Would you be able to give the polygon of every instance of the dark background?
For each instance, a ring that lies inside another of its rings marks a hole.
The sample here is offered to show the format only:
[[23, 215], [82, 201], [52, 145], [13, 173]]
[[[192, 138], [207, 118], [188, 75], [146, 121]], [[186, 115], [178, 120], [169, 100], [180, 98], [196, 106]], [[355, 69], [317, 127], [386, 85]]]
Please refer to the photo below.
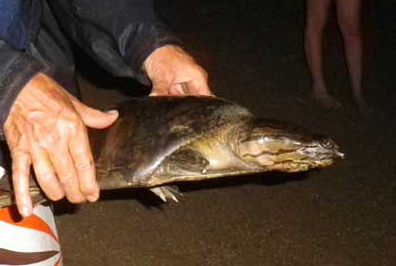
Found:
[[[57, 221], [66, 266], [95, 265], [292, 265], [349, 266], [396, 265], [396, 122], [396, 47], [396, 4], [392, 1], [365, 1], [362, 16], [365, 49], [364, 94], [370, 107], [370, 114], [360, 115], [352, 100], [342, 48], [342, 41], [333, 15], [329, 21], [325, 39], [325, 75], [332, 95], [342, 102], [343, 110], [324, 109], [311, 98], [310, 82], [303, 51], [304, 1], [275, 0], [271, 1], [199, 1], [158, 1], [158, 11], [186, 42], [186, 49], [209, 71], [211, 88], [218, 96], [235, 101], [247, 107], [256, 115], [295, 123], [331, 137], [338, 142], [346, 158], [327, 169], [301, 174], [266, 174], [182, 185], [183, 196], [178, 203], [163, 204], [148, 191], [136, 189], [102, 193], [103, 200], [94, 204], [84, 204], [80, 206], [63, 205], [57, 206]], [[80, 82], [84, 101], [93, 106], [105, 108], [132, 95], [144, 95], [148, 90], [133, 81], [110, 78], [85, 58], [79, 57]]]

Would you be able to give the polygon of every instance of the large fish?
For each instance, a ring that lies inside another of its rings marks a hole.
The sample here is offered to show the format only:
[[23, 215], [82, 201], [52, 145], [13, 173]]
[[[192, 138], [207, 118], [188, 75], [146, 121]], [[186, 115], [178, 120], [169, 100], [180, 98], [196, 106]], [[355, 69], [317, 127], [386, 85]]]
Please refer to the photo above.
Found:
[[[120, 114], [119, 118], [109, 129], [90, 131], [89, 135], [96, 165], [97, 179], [101, 189], [115, 189], [129, 187], [147, 187], [164, 200], [170, 199], [177, 200], [171, 188], [164, 185], [178, 181], [195, 181], [228, 176], [240, 176], [248, 174], [270, 171], [299, 172], [331, 165], [335, 159], [344, 157], [335, 142], [331, 139], [310, 134], [273, 121], [255, 117], [245, 108], [235, 103], [218, 98], [185, 96], [187, 97], [157, 97], [137, 98], [121, 103], [117, 108]], [[0, 180], [0, 207], [13, 204], [12, 191], [7, 177]], [[40, 202], [45, 199], [36, 183], [32, 179], [31, 186], [31, 194], [34, 202]]]

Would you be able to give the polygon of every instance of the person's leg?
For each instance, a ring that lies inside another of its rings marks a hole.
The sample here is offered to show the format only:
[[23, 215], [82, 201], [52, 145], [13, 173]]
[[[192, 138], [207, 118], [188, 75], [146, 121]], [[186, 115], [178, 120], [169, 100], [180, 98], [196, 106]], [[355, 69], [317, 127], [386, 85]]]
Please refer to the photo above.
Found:
[[326, 84], [325, 84], [322, 66], [322, 50], [323, 32], [327, 23], [327, 19], [331, 3], [331, 0], [306, 0], [306, 15], [305, 38], [305, 53], [309, 71], [311, 76], [314, 95], [315, 99], [320, 100], [326, 107], [340, 107], [339, 103], [330, 97], [327, 91]]
[[366, 105], [362, 93], [362, 65], [363, 45], [361, 33], [360, 17], [361, 7], [361, 0], [336, 0], [337, 18], [338, 24], [341, 31], [344, 43], [344, 50], [354, 98], [361, 109], [365, 109]]

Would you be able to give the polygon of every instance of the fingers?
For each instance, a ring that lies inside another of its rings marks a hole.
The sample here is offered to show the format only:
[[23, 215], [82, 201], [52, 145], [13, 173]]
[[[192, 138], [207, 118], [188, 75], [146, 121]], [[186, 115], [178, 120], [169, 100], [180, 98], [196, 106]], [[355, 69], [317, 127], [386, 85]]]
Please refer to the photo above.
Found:
[[200, 67], [197, 67], [195, 76], [196, 78], [190, 80], [182, 85], [184, 85], [184, 90], [186, 90], [191, 94], [195, 94], [209, 96], [214, 96], [211, 91], [208, 84], [208, 76], [207, 72]]
[[31, 200], [29, 192], [29, 177], [31, 161], [30, 162], [30, 157], [28, 154], [19, 152], [14, 152], [11, 154], [12, 158], [12, 162], [13, 182], [15, 197], [18, 210], [20, 214], [24, 217], [26, 217], [32, 214], [32, 209], [33, 209]]
[[194, 80], [189, 82], [184, 83], [180, 83], [172, 85], [169, 85], [168, 88], [164, 87], [159, 88], [157, 87], [153, 88], [153, 90], [150, 94], [149, 96], [171, 95], [197, 95], [210, 96], [214, 96], [210, 90], [209, 87], [206, 82], [198, 81]]
[[32, 148], [31, 156], [35, 174], [38, 182], [40, 186], [48, 197], [50, 199], [55, 201], [59, 200], [65, 196], [65, 193], [57, 177], [48, 154], [44, 149], [38, 147], [35, 144]]
[[177, 92], [174, 93], [185, 94], [196, 95], [213, 96], [212, 92], [210, 90], [208, 85], [206, 81], [200, 79], [198, 80], [193, 80], [189, 82], [185, 83], [177, 84], [178, 85], [173, 87]]
[[163, 96], [171, 94], [170, 91], [170, 87], [172, 83], [171, 79], [170, 81], [166, 80], [164, 81], [153, 83], [153, 88], [149, 96]]
[[41, 148], [39, 144], [32, 142], [30, 154], [37, 179], [40, 186], [46, 194], [52, 200], [58, 200], [66, 196], [70, 202], [76, 203], [80, 203], [88, 200], [92, 202], [97, 200], [99, 196], [99, 187], [96, 182], [94, 165], [87, 134], [82, 122], [80, 122], [71, 138], [57, 138], [57, 143], [52, 145], [47, 149]]
[[88, 200], [93, 201], [97, 199], [99, 194], [99, 188], [96, 182], [93, 162], [86, 130], [84, 124], [97, 128], [104, 128], [113, 123], [118, 118], [118, 111], [104, 113], [86, 106], [63, 90], [57, 83], [43, 75], [36, 75], [22, 91], [14, 102], [4, 125], [5, 137], [12, 156], [13, 168], [13, 180], [16, 200], [20, 213], [24, 216], [30, 215], [32, 211], [32, 204], [29, 191], [29, 174], [31, 163], [33, 165], [39, 185], [51, 200], [57, 200], [65, 196], [72, 202], [76, 203]]
[[188, 95], [189, 93], [188, 88], [185, 82], [180, 84], [176, 84], [170, 87], [170, 94], [173, 95]]
[[163, 82], [159, 84], [154, 84], [152, 91], [149, 96], [155, 96], [176, 95], [174, 96], [181, 95], [195, 95], [214, 96], [209, 87], [205, 76], [201, 76], [198, 78], [187, 81], [188, 82], [172, 83], [171, 81], [167, 82], [169, 83]]
[[49, 152], [53, 166], [57, 175], [58, 179], [64, 190], [67, 198], [70, 202], [75, 203], [80, 203], [85, 201], [85, 198], [80, 190], [80, 186], [74, 162], [69, 151], [68, 147], [67, 143], [60, 143], [59, 147]]
[[151, 93], [150, 92], [149, 96], [157, 96], [164, 95], [157, 92], [157, 91], [153, 89]]
[[97, 201], [99, 197], [99, 187], [96, 181], [95, 174], [95, 167], [93, 157], [91, 151], [87, 134], [85, 129], [72, 137], [69, 142], [69, 147], [70, 153], [73, 159], [75, 168], [79, 179], [79, 185], [81, 193], [91, 202]]
[[72, 99], [72, 102], [75, 108], [86, 126], [99, 129], [105, 128], [109, 126], [115, 122], [118, 117], [118, 111], [115, 110], [111, 110], [107, 112], [103, 112], [93, 108], [87, 106], [75, 99]]
[[162, 96], [169, 95], [169, 92], [167, 91], [155, 89], [153, 88], [152, 92], [148, 95], [151, 96]]
[[143, 67], [153, 84], [153, 89], [149, 96], [170, 95], [200, 95], [213, 96], [207, 83], [208, 80], [206, 71], [196, 63], [194, 59], [181, 48], [177, 46], [170, 45], [166, 45], [157, 49], [152, 53], [148, 57], [143, 64]]

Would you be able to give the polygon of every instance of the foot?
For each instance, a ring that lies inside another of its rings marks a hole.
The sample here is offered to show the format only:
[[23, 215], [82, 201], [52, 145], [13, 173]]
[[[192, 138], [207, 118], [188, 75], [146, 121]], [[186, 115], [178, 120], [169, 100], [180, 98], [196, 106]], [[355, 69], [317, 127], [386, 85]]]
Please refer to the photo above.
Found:
[[341, 103], [328, 94], [326, 93], [314, 93], [313, 98], [317, 101], [323, 106], [327, 108], [336, 109], [341, 109], [342, 107]]
[[369, 113], [369, 109], [367, 104], [365, 100], [361, 97], [357, 97], [356, 96], [355, 101], [358, 106], [359, 112], [362, 114], [367, 114]]

